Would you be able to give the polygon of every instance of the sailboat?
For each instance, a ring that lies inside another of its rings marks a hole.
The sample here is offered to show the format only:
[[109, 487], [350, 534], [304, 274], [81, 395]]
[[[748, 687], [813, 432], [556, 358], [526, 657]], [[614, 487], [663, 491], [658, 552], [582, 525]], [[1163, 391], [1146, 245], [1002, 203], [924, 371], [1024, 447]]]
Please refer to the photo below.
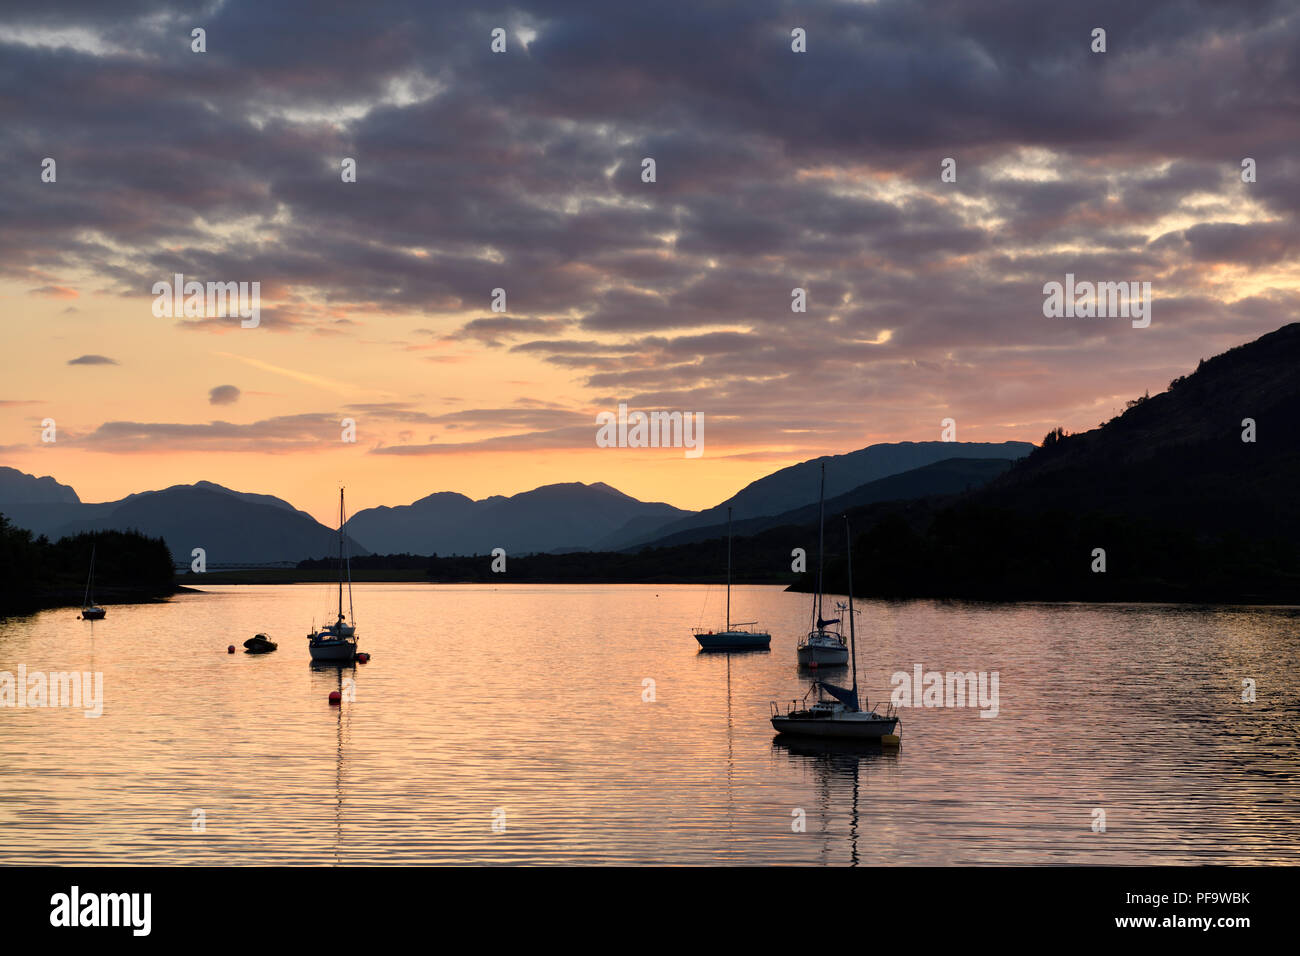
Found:
[[82, 618], [88, 620], [100, 620], [106, 616], [106, 609], [95, 604], [93, 598], [93, 586], [95, 555], [95, 546], [92, 542], [92, 551], [89, 574], [85, 594], [83, 600]]
[[[877, 740], [895, 745], [899, 739], [893, 734], [899, 721], [891, 703], [884, 715], [864, 710], [859, 700], [856, 663], [856, 633], [853, 608], [851, 554], [851, 538], [848, 557], [849, 601], [843, 608], [848, 611], [850, 630], [850, 649], [852, 653], [852, 687], [846, 688], [822, 681], [814, 682], [813, 688], [819, 692], [819, 699], [811, 705], [800, 708], [790, 707], [785, 714], [778, 714], [776, 704], [772, 705], [771, 724], [778, 733], [799, 736], [864, 740]], [[846, 535], [850, 524], [845, 516]]]
[[[344, 529], [345, 519], [344, 490], [340, 488], [339, 526], [339, 571], [337, 620], [309, 633], [309, 651], [313, 662], [350, 663], [355, 659], [357, 639], [352, 607], [350, 571], [350, 557], [345, 555], [345, 540]], [[343, 613], [343, 593], [345, 569], [346, 568], [349, 612], [347, 622]]]
[[771, 638], [770, 633], [745, 629], [752, 626], [757, 622], [744, 622], [733, 625], [730, 619], [730, 599], [732, 568], [732, 509], [728, 507], [728, 530], [726, 620], [725, 629], [720, 632], [697, 630], [693, 633], [701, 648], [707, 650], [740, 650], [769, 647]]
[[813, 668], [844, 665], [848, 662], [849, 652], [841, 632], [829, 628], [841, 623], [839, 618], [827, 619], [822, 618], [823, 590], [825, 461], [821, 466], [821, 486], [819, 504], [819, 532], [817, 588], [813, 606], [815, 626], [797, 645], [797, 657], [799, 665]]

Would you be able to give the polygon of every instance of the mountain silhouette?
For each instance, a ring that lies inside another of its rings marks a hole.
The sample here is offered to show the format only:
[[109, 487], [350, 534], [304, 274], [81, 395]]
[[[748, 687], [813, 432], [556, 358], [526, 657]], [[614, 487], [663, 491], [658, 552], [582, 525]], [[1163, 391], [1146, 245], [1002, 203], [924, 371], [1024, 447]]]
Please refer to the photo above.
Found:
[[[1201, 362], [1193, 373], [1175, 379], [1165, 393], [1133, 399], [1123, 413], [1100, 427], [1080, 434], [1050, 434], [1042, 447], [974, 498], [984, 504], [1029, 512], [1061, 507], [1076, 511], [1103, 510], [1174, 522], [1201, 532], [1295, 533], [1300, 527], [1300, 499], [1295, 495], [1300, 466], [1300, 322]], [[1248, 419], [1254, 423], [1254, 441], [1243, 441]]]
[[932, 441], [922, 442], [880, 443], [841, 455], [825, 456], [783, 468], [751, 483], [730, 498], [713, 507], [662, 525], [652, 530], [612, 536], [599, 543], [602, 550], [619, 550], [648, 545], [694, 529], [725, 525], [728, 507], [733, 508], [733, 521], [776, 515], [818, 502], [821, 464], [826, 463], [826, 495], [829, 500], [880, 479], [912, 471], [947, 459], [964, 458], [1013, 460], [1028, 455], [1036, 446], [1027, 442], [988, 443]]
[[[870, 506], [852, 515], [859, 538], [853, 554], [857, 593], [896, 597], [932, 596], [1007, 599], [1293, 602], [1300, 596], [1300, 501], [1294, 493], [1300, 479], [1300, 324], [1291, 324], [1201, 363], [1193, 373], [1173, 379], [1167, 392], [1132, 399], [1119, 417], [1078, 435], [1054, 429], [1039, 448], [987, 486], [950, 500]], [[827, 572], [833, 587], [843, 588], [842, 565]]]
[[6, 466], [0, 466], [0, 501], [13, 503], [44, 504], [80, 503], [80, 499], [74, 489], [69, 486], [61, 484], [51, 477], [37, 477]]
[[[177, 485], [158, 491], [135, 493], [118, 501], [101, 503], [46, 502], [27, 504], [0, 499], [0, 511], [16, 525], [53, 540], [90, 531], [112, 530], [136, 530], [149, 537], [163, 537], [177, 562], [188, 564], [193, 548], [203, 547], [209, 565], [290, 562], [333, 554], [337, 552], [337, 533], [283, 500], [271, 496], [238, 492], [204, 480], [193, 485]], [[352, 539], [348, 542], [352, 554], [368, 553]], [[20, 483], [10, 477], [8, 487], [17, 487]]]
[[[948, 496], [968, 491], [986, 484], [1011, 469], [1014, 461], [1006, 458], [979, 459], [953, 458], [873, 481], [825, 501], [825, 513], [829, 518], [873, 503], [910, 500], [933, 496]], [[733, 516], [732, 533], [737, 536], [755, 535], [770, 529], [786, 526], [804, 527], [815, 526], [820, 506], [813, 503], [776, 515], [735, 521]], [[671, 547], [726, 536], [727, 526], [723, 524], [691, 528], [652, 541], [646, 547]]]
[[509, 497], [493, 496], [476, 501], [460, 494], [441, 491], [404, 506], [367, 508], [352, 516], [347, 531], [376, 553], [451, 554], [486, 554], [499, 547], [511, 554], [584, 549], [630, 522], [647, 521], [656, 526], [690, 513], [663, 503], [642, 502], [603, 483], [584, 484], [575, 482], [548, 485]]
[[[1134, 398], [1122, 414], [1092, 430], [1072, 435], [1055, 428], [1033, 452], [978, 487], [916, 496], [918, 477], [960, 464], [980, 469], [982, 463], [950, 461], [863, 486], [857, 494], [833, 497], [827, 504], [825, 583], [831, 593], [845, 593], [847, 586], [843, 513], [853, 528], [854, 593], [864, 597], [1001, 600], [1153, 601], [1293, 604], [1300, 595], [1300, 446], [1300, 324], [1293, 324], [1200, 363], [1199, 369], [1173, 380], [1166, 392]], [[702, 528], [707, 540], [691, 540], [693, 528], [656, 541], [654, 546], [620, 552], [533, 556], [512, 565], [512, 580], [543, 581], [680, 581], [708, 579], [726, 559], [725, 523]], [[816, 504], [779, 515], [740, 521], [732, 550], [736, 581], [784, 582], [803, 592], [815, 586]], [[491, 575], [483, 561], [433, 560], [427, 571], [432, 580], [487, 580]], [[792, 548], [806, 548], [809, 561], [803, 573], [790, 568]]]
[[[836, 507], [889, 497], [909, 498], [958, 490], [988, 480], [995, 465], [975, 465], [972, 473], [952, 462], [934, 473], [920, 470], [944, 459], [1011, 461], [1034, 447], [1027, 443], [908, 442], [878, 445], [787, 467], [755, 481], [724, 502], [699, 514], [659, 502], [643, 502], [601, 482], [551, 484], [512, 496], [491, 496], [478, 500], [453, 492], [436, 492], [407, 505], [366, 508], [350, 517], [347, 528], [352, 554], [486, 554], [499, 547], [511, 554], [632, 549], [665, 539], [684, 543], [716, 535], [730, 501], [736, 512], [739, 533], [749, 533], [761, 526], [743, 524], [748, 519], [783, 516], [776, 524], [797, 520], [789, 513], [816, 503], [820, 461], [827, 461], [827, 497], [851, 496]], [[280, 497], [232, 490], [208, 481], [132, 494], [114, 502], [82, 503], [73, 488], [9, 468], [0, 470], [0, 510], [17, 526], [54, 539], [91, 530], [132, 529], [165, 539], [179, 562], [186, 563], [193, 547], [204, 547], [212, 564], [275, 563], [325, 557], [336, 550], [335, 532]], [[870, 489], [871, 483], [893, 475], [898, 481]]]

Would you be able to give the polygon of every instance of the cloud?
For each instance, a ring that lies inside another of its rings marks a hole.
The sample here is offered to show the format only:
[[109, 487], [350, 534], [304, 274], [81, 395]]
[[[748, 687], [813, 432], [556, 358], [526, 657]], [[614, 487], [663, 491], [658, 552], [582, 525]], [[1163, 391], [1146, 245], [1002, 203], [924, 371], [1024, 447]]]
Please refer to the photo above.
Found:
[[292, 379], [315, 387], [342, 395], [353, 395], [367, 392], [372, 390], [352, 386], [336, 379], [284, 367], [259, 359], [226, 352], [218, 352], [214, 354], [242, 362], [254, 368]]
[[79, 294], [75, 289], [59, 286], [48, 285], [37, 288], [30, 289], [29, 294], [45, 296], [55, 298], [78, 298]]
[[338, 447], [340, 439], [339, 417], [331, 414], [311, 413], [270, 418], [249, 424], [214, 421], [206, 423], [175, 423], [116, 421], [105, 422], [76, 442], [60, 440], [62, 444], [73, 444], [95, 451], [123, 453], [156, 453], [161, 447], [170, 452], [189, 450], [278, 453], [289, 451], [316, 450]]
[[386, 445], [370, 449], [373, 454], [405, 456], [424, 456], [470, 452], [526, 452], [541, 449], [551, 450], [593, 448], [596, 429], [592, 427], [577, 426], [566, 428], [504, 436], [497, 436], [462, 442], [432, 442], [421, 444]]
[[544, 334], [560, 332], [568, 324], [562, 321], [533, 317], [519, 317], [495, 316], [475, 319], [463, 325], [449, 338], [452, 340], [475, 339], [490, 347], [500, 347], [505, 339], [517, 337], [524, 334]]
[[455, 413], [444, 416], [431, 416], [411, 408], [407, 403], [376, 403], [345, 406], [346, 412], [313, 412], [272, 417], [244, 424], [218, 420], [200, 423], [170, 422], [107, 421], [83, 435], [60, 437], [60, 445], [82, 447], [94, 451], [126, 454], [158, 451], [161, 447], [169, 451], [259, 452], [275, 454], [293, 451], [324, 451], [342, 447], [342, 420], [352, 417], [368, 440], [381, 441], [389, 426], [410, 423], [437, 423], [452, 429], [463, 427], [470, 430], [483, 423], [512, 425], [517, 428], [546, 419], [542, 410], [515, 410], [513, 420], [509, 409], [484, 411], [477, 420], [473, 414]]
[[[1300, 285], [1299, 8], [1280, 0], [1224, 5], [1185, 0], [1099, 1], [1094, 20], [1107, 26], [1111, 52], [1089, 53], [1090, 27], [1069, 4], [809, 0], [798, 7], [810, 52], [791, 53], [786, 3], [758, 0], [727, 9], [679, 0], [653, 5], [544, 0], [508, 4], [448, 1], [415, 17], [409, 0], [378, 0], [342, 18], [269, 19], [252, 4], [220, 3], [204, 13], [210, 34], [244, 38], [199, 58], [175, 38], [177, 17], [162, 0], [125, 0], [0, 14], [2, 154], [27, 156], [32, 142], [60, 142], [59, 189], [0, 179], [0, 273], [39, 295], [65, 295], [90, 279], [140, 300], [160, 275], [263, 283], [265, 329], [342, 349], [389, 316], [415, 315], [432, 338], [397, 358], [482, 369], [489, 348], [569, 374], [580, 403], [605, 406], [619, 399], [753, 422], [730, 429], [737, 441], [757, 440], [762, 428], [802, 448], [861, 442], [878, 433], [926, 437], [942, 417], [1035, 429], [1040, 419], [1073, 424], [1109, 395], [1138, 394], [1214, 352], [1294, 319]], [[1070, 272], [1093, 280], [1151, 280], [1157, 303], [1150, 330], [1043, 319], [1041, 286]], [[530, 424], [487, 409], [477, 433], [522, 444], [555, 440], [556, 420]], [[251, 367], [355, 399], [391, 399], [320, 373], [232, 355]], [[518, 42], [502, 57], [466, 40], [500, 17]], [[244, 335], [237, 321], [204, 317], [176, 322], [196, 335]], [[507, 288], [511, 314], [485, 317], [492, 288]], [[359, 157], [357, 184], [339, 183], [340, 157]], [[658, 182], [640, 182], [641, 157], [656, 158]], [[957, 182], [939, 181], [941, 158], [957, 158]], [[1258, 183], [1241, 183], [1239, 161], [1257, 160]], [[808, 312], [790, 312], [793, 287], [808, 291]], [[93, 193], [61, 188], [65, 182], [95, 182]], [[1268, 269], [1270, 292], [1251, 273]]]
[[209, 403], [213, 405], [228, 405], [237, 402], [241, 394], [240, 389], [232, 385], [222, 385], [212, 388], [209, 392]]

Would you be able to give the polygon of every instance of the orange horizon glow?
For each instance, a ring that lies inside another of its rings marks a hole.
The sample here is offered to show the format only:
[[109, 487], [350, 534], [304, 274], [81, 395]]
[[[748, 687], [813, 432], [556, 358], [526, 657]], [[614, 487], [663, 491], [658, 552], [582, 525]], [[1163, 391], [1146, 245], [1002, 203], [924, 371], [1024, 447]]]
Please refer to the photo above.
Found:
[[[0, 463], [72, 486], [84, 502], [114, 501], [129, 494], [206, 480], [240, 491], [276, 495], [328, 525], [333, 522], [334, 492], [341, 482], [349, 488], [349, 510], [407, 504], [434, 492], [453, 491], [475, 498], [515, 494], [558, 482], [603, 482], [642, 501], [662, 501], [691, 511], [711, 507], [767, 473], [824, 454], [842, 454], [880, 441], [936, 441], [945, 409], [935, 408], [929, 435], [919, 429], [867, 431], [844, 440], [810, 431], [770, 442], [729, 438], [737, 423], [706, 418], [705, 454], [692, 460], [679, 449], [597, 448], [594, 411], [568, 373], [537, 360], [470, 342], [451, 346], [460, 360], [455, 366], [430, 365], [403, 344], [414, 326], [431, 326], [428, 316], [354, 318], [366, 342], [340, 348], [334, 337], [237, 327], [218, 335], [186, 329], [149, 314], [150, 299], [90, 295], [35, 295], [0, 283], [0, 305], [31, 318], [11, 326], [10, 349], [30, 357], [10, 372], [3, 397]], [[505, 451], [469, 450], [423, 455], [376, 454], [376, 446], [419, 444], [436, 432], [438, 441], [472, 441], [513, 432], [412, 424], [347, 411], [347, 404], [396, 402], [427, 416], [533, 402], [542, 394], [588, 428], [590, 445]], [[318, 441], [300, 447], [258, 446], [256, 439], [227, 442], [151, 439], [104, 448], [86, 441], [105, 422], [205, 424], [218, 421], [240, 426], [293, 414], [351, 416], [357, 423], [357, 443], [342, 443], [338, 426], [324, 429]], [[958, 437], [964, 441], [1038, 440], [1046, 429], [1037, 425], [985, 428], [969, 423]], [[208, 390], [231, 383], [242, 392], [234, 405], [211, 405]], [[105, 355], [119, 364], [80, 366], [67, 364], [80, 355]], [[56, 442], [41, 442], [41, 421], [55, 419]]]

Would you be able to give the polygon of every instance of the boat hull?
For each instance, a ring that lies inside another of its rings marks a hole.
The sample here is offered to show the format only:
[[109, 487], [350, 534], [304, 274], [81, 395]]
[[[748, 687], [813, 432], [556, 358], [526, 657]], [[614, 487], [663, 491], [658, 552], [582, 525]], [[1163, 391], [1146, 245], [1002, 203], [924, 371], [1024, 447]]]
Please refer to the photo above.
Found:
[[702, 650], [745, 650], [766, 648], [770, 646], [771, 634], [756, 632], [732, 631], [730, 632], [700, 633], [694, 634]]
[[851, 717], [823, 718], [802, 717], [795, 715], [773, 716], [771, 720], [773, 728], [780, 734], [793, 736], [863, 740], [878, 740], [885, 736], [894, 734], [898, 722], [897, 718], [883, 718], [868, 713]]
[[354, 660], [356, 653], [356, 640], [331, 640], [329, 641], [309, 641], [309, 651], [313, 662], [336, 663], [346, 663]]
[[807, 667], [817, 667], [842, 666], [848, 663], [848, 649], [843, 647], [833, 647], [805, 644], [797, 648], [797, 657], [799, 665]]
[[83, 619], [90, 620], [98, 620], [103, 619], [106, 615], [106, 609], [98, 607], [92, 608], [83, 608], [81, 615]]

